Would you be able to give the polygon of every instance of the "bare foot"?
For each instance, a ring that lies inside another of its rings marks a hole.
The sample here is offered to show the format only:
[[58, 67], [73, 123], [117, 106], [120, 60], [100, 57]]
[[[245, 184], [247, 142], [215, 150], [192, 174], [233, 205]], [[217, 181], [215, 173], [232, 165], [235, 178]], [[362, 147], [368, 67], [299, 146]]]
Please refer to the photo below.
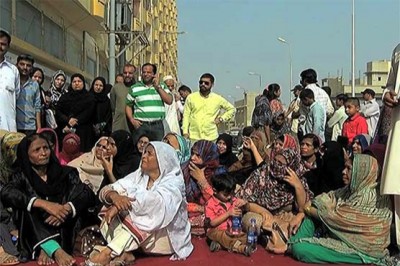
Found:
[[38, 265], [50, 265], [54, 263], [54, 260], [47, 255], [42, 249], [40, 252], [40, 254], [37, 260]]
[[132, 265], [135, 261], [135, 257], [132, 252], [123, 252], [122, 255], [115, 258], [111, 261], [110, 265], [116, 266], [127, 265]]
[[109, 265], [111, 260], [111, 254], [112, 250], [110, 248], [106, 247], [101, 252], [94, 255], [90, 258], [90, 261], [95, 264], [105, 265]]
[[58, 248], [54, 253], [54, 257], [57, 264], [57, 265], [62, 266], [71, 266], [75, 264], [76, 262], [76, 261], [73, 257], [68, 254], [61, 248]]

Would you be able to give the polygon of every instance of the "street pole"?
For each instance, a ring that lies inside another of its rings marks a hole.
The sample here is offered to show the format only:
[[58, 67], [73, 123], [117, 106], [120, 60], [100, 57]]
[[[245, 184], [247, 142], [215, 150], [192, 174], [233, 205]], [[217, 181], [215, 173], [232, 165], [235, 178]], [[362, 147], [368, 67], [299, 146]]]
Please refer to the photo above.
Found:
[[[290, 79], [289, 78], [290, 82], [290, 90], [293, 89], [293, 84], [292, 75], [293, 77], [292, 72], [293, 72], [292, 67], [292, 60], [291, 47], [290, 43], [285, 40], [284, 38], [280, 37], [278, 37], [278, 41], [280, 41], [280, 42], [288, 45], [289, 51], [289, 57]], [[292, 94], [290, 94], [290, 101], [292, 101]]]
[[116, 10], [116, 0], [109, 0], [110, 6], [110, 18], [109, 39], [109, 78], [108, 82], [111, 83], [114, 81], [115, 77], [116, 66], [115, 47], [115, 30], [116, 22], [115, 24]]
[[355, 7], [354, 0], [352, 0], [352, 48], [351, 52], [352, 56], [351, 63], [351, 69], [352, 81], [351, 85], [352, 89], [352, 97], [355, 97], [355, 21], [355, 15], [354, 11]]

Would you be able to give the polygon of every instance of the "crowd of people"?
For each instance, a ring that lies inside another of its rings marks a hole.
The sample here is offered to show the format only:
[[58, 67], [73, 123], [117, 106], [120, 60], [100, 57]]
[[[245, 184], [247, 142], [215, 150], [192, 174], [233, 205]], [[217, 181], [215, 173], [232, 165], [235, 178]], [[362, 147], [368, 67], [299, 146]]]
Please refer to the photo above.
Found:
[[[216, 78], [210, 73], [201, 74], [197, 93], [184, 85], [176, 89], [177, 83], [173, 76], [158, 77], [156, 64], [146, 63], [140, 67], [140, 79], [136, 80], [137, 67], [127, 64], [112, 86], [102, 77], [95, 78], [87, 90], [85, 78], [79, 73], [72, 74], [67, 87], [67, 76], [61, 69], [53, 74], [50, 89], [43, 88], [44, 74], [30, 55], [20, 55], [15, 66], [4, 58], [12, 38], [6, 32], [0, 31], [0, 101], [8, 106], [0, 110], [1, 159], [0, 164], [0, 265], [13, 265], [35, 259], [39, 265], [76, 265], [75, 256], [85, 256], [84, 265], [125, 265], [133, 263], [137, 252], [153, 255], [169, 255], [171, 260], [182, 260], [189, 257], [194, 248], [191, 242], [191, 235], [205, 237], [212, 253], [223, 249], [249, 256], [256, 250], [246, 237], [247, 228], [256, 225], [259, 244], [268, 252], [291, 255], [295, 259], [309, 263], [339, 263], [395, 265], [399, 240], [396, 236], [396, 200], [380, 190], [389, 180], [385, 175], [385, 148], [394, 140], [383, 127], [389, 128], [382, 118], [373, 90], [365, 89], [362, 100], [342, 94], [337, 95], [334, 106], [327, 88], [319, 88], [316, 70], [308, 69], [300, 73], [301, 83], [292, 89], [295, 97], [286, 110], [280, 100], [281, 88], [277, 83], [269, 84], [255, 100], [251, 126], [243, 128], [241, 133], [242, 143], [238, 154], [233, 152], [233, 138], [228, 134], [218, 132], [218, 125], [231, 119], [235, 113], [235, 107], [221, 96], [212, 91]], [[384, 99], [387, 109], [396, 106], [394, 87], [397, 75], [393, 74], [398, 58], [394, 56], [391, 73]]]

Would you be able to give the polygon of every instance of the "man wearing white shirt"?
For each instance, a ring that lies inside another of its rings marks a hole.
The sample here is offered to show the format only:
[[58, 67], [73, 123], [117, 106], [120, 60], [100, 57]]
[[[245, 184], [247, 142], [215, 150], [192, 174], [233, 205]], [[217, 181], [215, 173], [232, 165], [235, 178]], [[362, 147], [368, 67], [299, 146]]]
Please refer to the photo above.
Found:
[[364, 102], [361, 107], [361, 112], [366, 119], [367, 120], [368, 128], [368, 134], [372, 137], [374, 137], [374, 135], [379, 118], [380, 114], [380, 109], [379, 105], [374, 97], [375, 97], [375, 93], [372, 89], [366, 88], [362, 93], [364, 101]]
[[18, 98], [20, 89], [20, 83], [19, 72], [17, 68], [12, 64], [6, 60], [5, 56], [10, 46], [11, 41], [11, 37], [6, 31], [0, 30], [0, 97], [0, 129], [16, 132], [17, 131], [16, 122], [16, 99]]
[[332, 135], [331, 140], [333, 141], [337, 141], [338, 136], [342, 136], [342, 129], [344, 121], [348, 118], [348, 117], [345, 111], [344, 103], [347, 101], [348, 97], [346, 94], [340, 94], [336, 96], [336, 105], [338, 109], [336, 110], [334, 114], [328, 121], [328, 127], [333, 129], [332, 130]]
[[[324, 110], [328, 119], [332, 116], [334, 112], [334, 108], [328, 94], [316, 84], [317, 82], [317, 72], [313, 69], [307, 69], [302, 71], [300, 75], [301, 79], [301, 85], [303, 85], [304, 89], [309, 89], [313, 91], [315, 102], [318, 102]], [[300, 109], [299, 126], [299, 130], [298, 135], [300, 139], [305, 131], [305, 120], [310, 109], [301, 104]]]

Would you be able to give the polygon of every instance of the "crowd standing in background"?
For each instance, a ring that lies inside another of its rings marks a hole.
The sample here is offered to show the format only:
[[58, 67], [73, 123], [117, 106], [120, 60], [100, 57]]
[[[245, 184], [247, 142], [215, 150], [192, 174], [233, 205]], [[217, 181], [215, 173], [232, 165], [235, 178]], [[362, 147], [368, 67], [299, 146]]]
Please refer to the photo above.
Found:
[[[295, 259], [308, 263], [339, 263], [395, 265], [400, 241], [398, 165], [399, 144], [398, 75], [400, 45], [395, 49], [390, 75], [383, 98], [384, 106], [380, 107], [371, 88], [364, 90], [362, 100], [342, 94], [336, 95], [334, 102], [330, 96], [330, 88], [319, 88], [316, 70], [308, 68], [300, 73], [301, 83], [290, 89], [295, 97], [286, 110], [279, 98], [284, 88], [272, 82], [256, 98], [250, 126], [243, 128], [239, 136], [243, 145], [238, 147], [230, 134], [218, 131], [218, 124], [230, 121], [235, 114], [235, 107], [211, 89], [216, 85], [216, 78], [208, 72], [199, 77], [199, 90], [194, 92], [184, 84], [179, 87], [174, 76], [158, 77], [156, 64], [147, 63], [137, 68], [129, 63], [125, 65], [122, 73], [116, 76], [114, 85], [109, 85], [104, 77], [96, 77], [87, 90], [85, 77], [79, 73], [71, 73], [70, 80], [62, 70], [47, 74], [36, 67], [34, 58], [27, 54], [19, 55], [15, 66], [4, 58], [12, 38], [5, 32], [0, 30], [0, 144], [1, 148], [0, 171], [0, 264], [9, 266], [35, 259], [41, 265], [71, 266], [76, 264], [75, 256], [84, 256], [84, 265], [126, 265], [134, 262], [137, 252], [169, 256], [171, 260], [187, 259], [193, 250], [191, 235], [207, 238], [211, 252], [227, 250], [250, 257], [258, 244], [266, 249], [256, 251], [291, 255]], [[50, 88], [42, 87], [46, 74], [52, 76]]]

